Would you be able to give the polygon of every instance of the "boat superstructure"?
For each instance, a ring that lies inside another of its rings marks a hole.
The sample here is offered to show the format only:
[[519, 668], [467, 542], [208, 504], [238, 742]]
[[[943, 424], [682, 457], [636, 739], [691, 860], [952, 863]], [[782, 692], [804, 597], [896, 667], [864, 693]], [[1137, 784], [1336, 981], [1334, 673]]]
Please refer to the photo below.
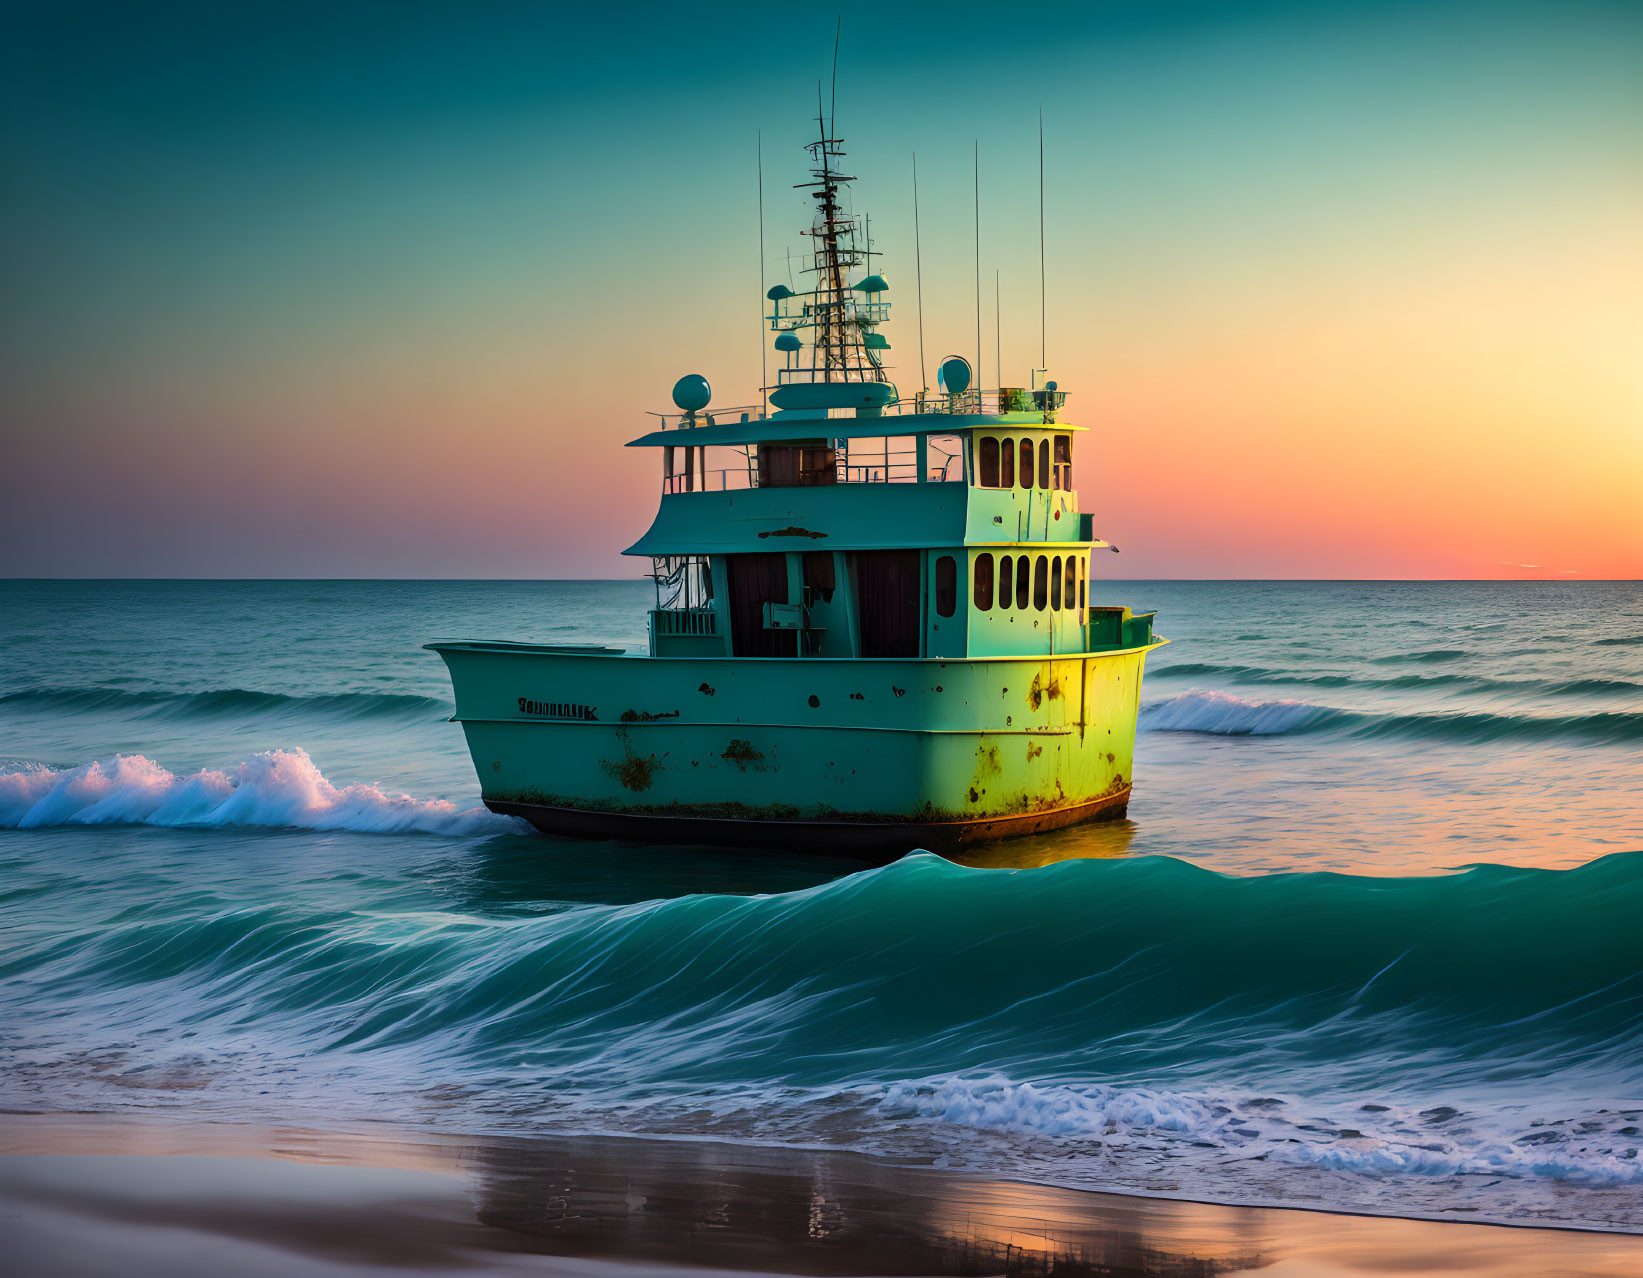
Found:
[[840, 206], [842, 145], [823, 120], [812, 154], [811, 290], [769, 289], [766, 321], [785, 364], [759, 406], [713, 410], [705, 380], [686, 376], [674, 388], [675, 411], [629, 445], [659, 453], [662, 495], [652, 527], [624, 553], [649, 559], [657, 589], [646, 655], [609, 648], [478, 642], [428, 644], [446, 660], [486, 805], [555, 833], [659, 842], [805, 847], [886, 857], [920, 846], [937, 850], [1126, 814], [1144, 657], [1157, 645], [1150, 616], [1089, 601], [1090, 555], [1105, 548], [1073, 487], [1073, 456], [1083, 429], [1065, 419], [1066, 393], [1049, 381], [1027, 387], [971, 388], [967, 361], [946, 360], [937, 388], [901, 397], [885, 371], [890, 301], [859, 221]]

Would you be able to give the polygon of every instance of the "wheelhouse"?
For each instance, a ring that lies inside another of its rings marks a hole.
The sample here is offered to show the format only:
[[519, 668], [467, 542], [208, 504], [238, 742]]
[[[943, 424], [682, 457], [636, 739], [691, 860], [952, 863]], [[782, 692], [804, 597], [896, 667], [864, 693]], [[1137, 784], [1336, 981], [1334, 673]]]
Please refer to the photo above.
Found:
[[1093, 536], [1091, 517], [1079, 511], [1072, 473], [1074, 438], [1082, 429], [1055, 421], [1063, 395], [1012, 413], [1022, 392], [1003, 390], [931, 413], [928, 401], [854, 416], [743, 411], [735, 422], [684, 414], [632, 443], [661, 449], [663, 498], [655, 523], [627, 553], [650, 557], [657, 595], [651, 618], [650, 653], [656, 657], [943, 658], [1058, 655], [1146, 644], [1150, 628], [1137, 618], [1118, 626], [1089, 600], [1090, 557], [1109, 546]]

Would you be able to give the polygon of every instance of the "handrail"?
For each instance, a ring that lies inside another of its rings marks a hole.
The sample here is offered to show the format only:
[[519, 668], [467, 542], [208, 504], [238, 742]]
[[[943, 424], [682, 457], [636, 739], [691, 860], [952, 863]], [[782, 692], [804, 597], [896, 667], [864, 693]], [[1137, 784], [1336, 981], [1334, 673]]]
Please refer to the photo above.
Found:
[[[1001, 388], [992, 390], [969, 390], [958, 396], [922, 390], [910, 398], [901, 398], [884, 404], [874, 416], [891, 417], [918, 415], [969, 415], [1042, 414], [1045, 424], [1054, 424], [1056, 412], [1065, 404], [1068, 392], [1014, 388]], [[692, 427], [769, 420], [769, 414], [762, 404], [713, 410], [692, 415], [680, 413], [647, 413], [660, 420], [662, 430], [685, 430]], [[827, 417], [863, 421], [874, 420], [859, 414], [855, 408], [827, 409]], [[840, 384], [871, 384], [868, 378]]]
[[712, 637], [718, 635], [716, 613], [712, 608], [659, 608], [650, 610], [654, 634], [661, 636]]
[[[752, 472], [743, 467], [716, 468], [703, 471], [698, 469], [692, 478], [682, 473], [663, 479], [663, 494], [670, 495], [698, 492], [742, 491], [759, 488], [821, 487], [850, 483], [912, 483], [918, 481], [916, 453], [892, 451], [887, 462], [883, 453], [868, 454], [866, 458], [856, 461], [842, 459], [832, 468], [833, 480], [818, 479], [807, 482], [776, 484], [760, 484], [756, 470]], [[927, 467], [925, 483], [955, 483], [963, 480], [950, 474], [958, 455], [945, 455], [938, 466], [933, 457]]]

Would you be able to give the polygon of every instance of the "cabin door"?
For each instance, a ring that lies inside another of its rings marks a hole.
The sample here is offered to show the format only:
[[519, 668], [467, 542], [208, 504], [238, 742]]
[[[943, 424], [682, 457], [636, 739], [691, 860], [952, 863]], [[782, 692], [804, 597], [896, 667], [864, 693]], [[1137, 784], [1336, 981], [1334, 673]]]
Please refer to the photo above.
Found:
[[869, 658], [918, 657], [920, 650], [921, 578], [921, 554], [916, 550], [858, 551], [856, 562], [861, 645], [861, 656]]
[[765, 630], [762, 606], [767, 602], [788, 603], [787, 557], [783, 552], [728, 555], [728, 608], [731, 624], [732, 650], [734, 656], [797, 656], [797, 632], [792, 630]]

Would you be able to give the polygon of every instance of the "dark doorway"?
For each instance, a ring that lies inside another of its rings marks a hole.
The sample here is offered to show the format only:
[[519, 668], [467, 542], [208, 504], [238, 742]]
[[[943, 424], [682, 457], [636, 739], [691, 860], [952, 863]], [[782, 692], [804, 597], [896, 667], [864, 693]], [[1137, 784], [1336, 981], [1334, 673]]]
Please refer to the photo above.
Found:
[[786, 555], [782, 553], [728, 555], [729, 575], [728, 584], [733, 656], [789, 657], [797, 655], [797, 632], [792, 630], [766, 630], [763, 623], [763, 606], [766, 602], [785, 603], [789, 602]]
[[858, 551], [856, 558], [862, 656], [874, 658], [918, 657], [920, 648], [920, 601], [921, 589], [920, 552], [913, 550]]

